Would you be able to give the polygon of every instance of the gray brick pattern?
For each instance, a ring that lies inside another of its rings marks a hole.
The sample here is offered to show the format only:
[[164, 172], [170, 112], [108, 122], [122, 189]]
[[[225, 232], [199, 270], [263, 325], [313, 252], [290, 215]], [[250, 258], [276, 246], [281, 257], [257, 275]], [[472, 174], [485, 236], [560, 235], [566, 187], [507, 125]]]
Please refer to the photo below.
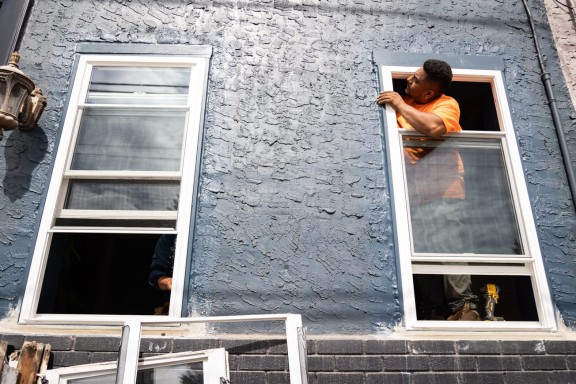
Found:
[[[331, 340], [313, 339], [308, 341], [308, 370], [309, 384], [526, 384], [576, 384], [576, 341], [540, 341], [432, 340], [416, 341], [394, 340]], [[211, 338], [207, 339], [176, 339], [158, 337], [154, 338], [144, 338], [141, 343], [141, 356], [223, 347], [228, 350], [232, 384], [289, 384], [289, 371], [285, 340], [279, 339], [254, 339], [236, 340]], [[91, 336], [63, 336], [27, 335], [25, 340], [52, 344], [51, 368], [116, 360], [119, 338]], [[19, 348], [24, 338], [14, 334], [0, 335], [0, 341], [8, 341], [10, 350]]]

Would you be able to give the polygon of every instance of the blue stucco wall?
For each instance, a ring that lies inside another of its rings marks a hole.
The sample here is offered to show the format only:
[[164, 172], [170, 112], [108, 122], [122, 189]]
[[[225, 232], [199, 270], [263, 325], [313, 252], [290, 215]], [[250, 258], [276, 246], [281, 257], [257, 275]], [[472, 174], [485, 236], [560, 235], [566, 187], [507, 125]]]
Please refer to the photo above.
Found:
[[[370, 55], [374, 49], [419, 53], [480, 54], [502, 57], [506, 66], [504, 74], [554, 299], [566, 323], [576, 327], [576, 274], [575, 215], [522, 3], [498, 1], [447, 1], [296, 0], [230, 1], [42, 0], [35, 5], [23, 41], [22, 66], [46, 92], [50, 103], [37, 130], [31, 133], [12, 132], [0, 145], [0, 175], [3, 193], [0, 198], [0, 315], [16, 307], [22, 293], [26, 270], [31, 257], [36, 223], [72, 70], [75, 45], [80, 42], [171, 44], [208, 44], [214, 48], [209, 80], [204, 147], [188, 309], [193, 314], [237, 314], [283, 312], [301, 313], [311, 333], [371, 333], [391, 330], [401, 319], [388, 184], [375, 97], [378, 83]], [[545, 21], [542, 3], [532, 2], [571, 148], [575, 148], [574, 118]]]

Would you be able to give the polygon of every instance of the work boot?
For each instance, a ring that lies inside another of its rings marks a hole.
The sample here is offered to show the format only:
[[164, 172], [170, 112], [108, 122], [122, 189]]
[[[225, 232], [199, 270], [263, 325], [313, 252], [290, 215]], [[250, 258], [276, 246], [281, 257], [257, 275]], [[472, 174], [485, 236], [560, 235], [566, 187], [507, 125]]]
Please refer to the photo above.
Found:
[[476, 305], [466, 300], [461, 309], [455, 312], [450, 316], [449, 316], [447, 320], [456, 321], [479, 321], [480, 319], [479, 313], [476, 310]]

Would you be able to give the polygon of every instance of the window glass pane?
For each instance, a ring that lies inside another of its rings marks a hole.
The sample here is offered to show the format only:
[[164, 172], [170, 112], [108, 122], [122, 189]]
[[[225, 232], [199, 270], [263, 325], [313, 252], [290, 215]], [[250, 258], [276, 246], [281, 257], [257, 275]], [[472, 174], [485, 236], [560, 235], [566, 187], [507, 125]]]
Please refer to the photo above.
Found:
[[11, 94], [9, 98], [5, 107], [6, 112], [14, 116], [18, 117], [19, 113], [21, 109], [20, 109], [24, 100], [29, 94], [28, 89], [22, 84], [18, 82], [13, 82], [12, 85]]
[[[180, 365], [164, 366], [138, 370], [136, 384], [203, 384], [203, 375], [201, 369], [201, 365], [195, 369], [195, 364], [178, 364]], [[69, 380], [68, 383], [77, 384], [115, 384], [116, 374], [107, 374], [107, 375]]]
[[67, 198], [65, 204], [65, 209], [104, 210], [177, 210], [178, 205], [179, 181], [142, 181], [128, 180], [124, 181], [110, 180], [72, 180], [69, 184]]
[[93, 68], [86, 103], [111, 104], [182, 105], [187, 104], [191, 68], [132, 67], [115, 67], [97, 66]]
[[0, 78], [0, 107], [2, 107], [4, 103], [4, 99], [6, 94], [7, 88], [6, 78]]
[[180, 167], [180, 162], [186, 117], [186, 112], [155, 109], [140, 110], [136, 109], [108, 109], [86, 109], [83, 114], [78, 137], [74, 152], [71, 169], [76, 170], [124, 170], [147, 171], [178, 171]]
[[496, 139], [471, 139], [451, 138], [437, 139], [404, 136], [403, 141], [407, 188], [409, 197], [414, 253], [430, 253], [523, 254], [521, 242], [500, 140]]
[[[53, 233], [37, 313], [60, 314], [146, 315], [163, 314], [170, 297], [170, 290], [163, 290], [157, 285], [159, 276], [171, 277], [174, 260], [175, 235], [143, 234], [71, 233]], [[164, 239], [160, 247], [159, 239]], [[160, 257], [160, 261], [152, 262]]]
[[[414, 274], [414, 288], [418, 320], [447, 320], [452, 313], [449, 306], [449, 301], [454, 300], [457, 295], [454, 290], [446, 287], [470, 286], [471, 292], [477, 298], [472, 301], [481, 320], [504, 321], [538, 321], [538, 317], [533, 288], [530, 276], [524, 276], [457, 275]], [[493, 284], [492, 288], [488, 288], [487, 284]]]

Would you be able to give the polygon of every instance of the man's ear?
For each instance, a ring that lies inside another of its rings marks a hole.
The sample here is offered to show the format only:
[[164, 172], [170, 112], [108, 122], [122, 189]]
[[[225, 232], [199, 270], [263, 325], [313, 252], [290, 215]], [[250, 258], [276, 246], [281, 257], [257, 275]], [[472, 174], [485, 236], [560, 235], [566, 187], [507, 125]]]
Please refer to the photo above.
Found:
[[424, 93], [423, 97], [426, 103], [427, 102], [431, 101], [436, 98], [436, 93], [433, 89], [429, 89]]

